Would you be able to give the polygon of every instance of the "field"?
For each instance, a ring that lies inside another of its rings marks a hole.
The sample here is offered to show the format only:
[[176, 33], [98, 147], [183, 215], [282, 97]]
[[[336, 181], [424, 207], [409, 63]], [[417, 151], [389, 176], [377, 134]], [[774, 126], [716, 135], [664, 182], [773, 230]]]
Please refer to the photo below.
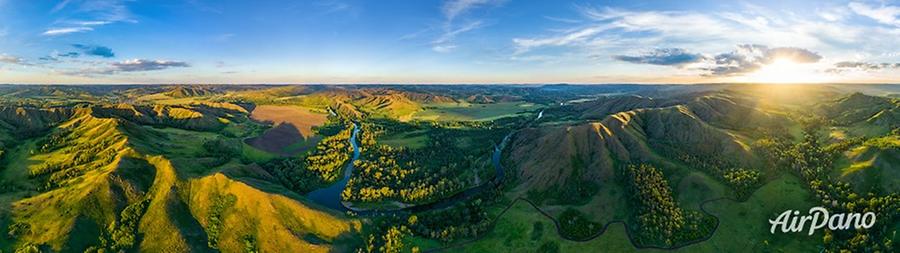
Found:
[[419, 120], [444, 121], [464, 121], [468, 120], [477, 121], [482, 121], [491, 120], [514, 115], [521, 112], [538, 110], [543, 107], [541, 105], [524, 102], [501, 102], [503, 103], [485, 104], [471, 104], [467, 103], [453, 104], [436, 104], [426, 106], [424, 111], [418, 112], [413, 115], [412, 119]]
[[297, 106], [263, 105], [255, 108], [249, 117], [256, 121], [272, 124], [274, 126], [261, 135], [247, 140], [247, 143], [256, 148], [268, 152], [288, 156], [301, 153], [314, 146], [322, 138], [314, 134], [313, 127], [320, 126], [326, 122], [327, 118], [325, 114], [315, 113], [307, 109]]
[[388, 145], [395, 148], [404, 147], [412, 149], [416, 149], [421, 148], [426, 146], [429, 139], [427, 134], [427, 130], [421, 130], [405, 133], [400, 133], [392, 135], [386, 136], [380, 136], [377, 138], [377, 142], [383, 144]]
[[[775, 217], [784, 210], [807, 210], [814, 205], [800, 181], [792, 176], [784, 176], [760, 188], [748, 201], [740, 203], [724, 199], [711, 202], [703, 205], [707, 211], [719, 218], [720, 224], [717, 230], [709, 240], [683, 247], [675, 251], [684, 252], [760, 252], [773, 249], [781, 249], [785, 252], [806, 252], [817, 251], [816, 246], [821, 238], [816, 234], [812, 236], [800, 235], [773, 235], [769, 233], [769, 224], [767, 220]], [[561, 238], [551, 220], [525, 201], [516, 201], [497, 221], [495, 228], [478, 241], [458, 247], [451, 248], [449, 252], [530, 252], [544, 245], [557, 245], [560, 252], [623, 252], [664, 251], [653, 249], [637, 249], [630, 243], [622, 222], [610, 224], [605, 232], [596, 238], [585, 242], [570, 241]], [[542, 232], [536, 234], [536, 226], [542, 227]], [[494, 208], [492, 213], [499, 213], [500, 208]]]

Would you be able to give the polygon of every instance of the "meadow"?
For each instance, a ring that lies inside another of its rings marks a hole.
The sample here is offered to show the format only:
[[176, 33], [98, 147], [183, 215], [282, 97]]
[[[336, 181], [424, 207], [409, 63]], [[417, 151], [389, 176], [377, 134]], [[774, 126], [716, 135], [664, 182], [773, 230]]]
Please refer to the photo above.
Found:
[[492, 120], [505, 117], [510, 117], [522, 112], [539, 110], [543, 105], [525, 102], [497, 102], [499, 103], [485, 104], [459, 103], [453, 104], [434, 104], [426, 105], [424, 111], [416, 112], [411, 118], [415, 120], [436, 121], [483, 121]]

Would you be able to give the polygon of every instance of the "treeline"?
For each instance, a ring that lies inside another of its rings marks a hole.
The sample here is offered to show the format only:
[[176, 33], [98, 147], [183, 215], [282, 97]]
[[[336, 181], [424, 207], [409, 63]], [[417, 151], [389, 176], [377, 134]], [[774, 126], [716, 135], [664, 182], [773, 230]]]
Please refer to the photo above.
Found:
[[43, 183], [37, 187], [39, 191], [47, 191], [61, 186], [69, 179], [79, 176], [89, 170], [96, 169], [112, 163], [118, 155], [118, 151], [110, 147], [124, 139], [119, 136], [115, 135], [102, 139], [96, 139], [90, 136], [83, 136], [83, 133], [75, 133], [68, 129], [61, 128], [37, 143], [38, 149], [31, 152], [46, 153], [58, 151], [69, 158], [63, 159], [48, 160], [29, 171], [29, 177]]
[[206, 153], [206, 156], [211, 159], [207, 161], [203, 161], [203, 166], [212, 168], [226, 164], [234, 158], [243, 158], [243, 149], [241, 140], [219, 137], [207, 140], [202, 145]]
[[132, 251], [139, 241], [138, 234], [138, 226], [142, 217], [146, 211], [152, 199], [146, 196], [141, 200], [127, 205], [121, 212], [117, 220], [112, 223], [103, 231], [99, 237], [99, 245], [89, 247], [85, 251], [86, 253], [99, 252], [121, 252]]
[[[350, 181], [342, 193], [343, 201], [373, 203], [395, 201], [410, 204], [420, 204], [433, 202], [474, 186], [472, 180], [478, 174], [493, 168], [490, 163], [490, 156], [493, 149], [492, 143], [499, 143], [507, 129], [493, 128], [490, 123], [478, 122], [423, 122], [403, 123], [387, 119], [371, 119], [362, 123], [361, 141], [362, 157], [357, 161]], [[422, 131], [429, 136], [424, 148], [411, 149], [403, 147], [396, 148], [376, 143], [377, 136]], [[487, 182], [490, 178], [482, 178], [483, 182]]]
[[702, 238], [711, 233], [715, 226], [715, 218], [695, 211], [682, 210], [675, 201], [666, 179], [660, 170], [650, 165], [641, 164], [639, 165], [627, 165], [620, 173], [627, 190], [629, 203], [633, 210], [631, 219], [635, 221], [630, 227], [636, 233], [633, 239], [637, 245], [660, 245], [670, 247]]
[[355, 163], [354, 175], [342, 193], [342, 200], [354, 202], [375, 202], [391, 200], [395, 200], [407, 203], [422, 203], [435, 200], [443, 196], [459, 191], [464, 187], [466, 183], [443, 176], [448, 173], [428, 173], [415, 160], [409, 159], [401, 166], [397, 159], [410, 158], [404, 149], [395, 149], [385, 145], [380, 145], [376, 149], [368, 151], [366, 160], [359, 160]]
[[581, 240], [579, 241], [587, 240], [601, 232], [603, 225], [599, 223], [590, 220], [582, 213], [577, 210], [569, 208], [559, 215], [558, 221], [560, 226], [560, 233], [565, 238], [573, 240]]
[[[825, 231], [822, 238], [825, 252], [896, 252], [896, 247], [891, 239], [894, 232], [892, 227], [900, 217], [900, 193], [881, 193], [871, 192], [860, 194], [853, 191], [850, 183], [837, 181], [828, 174], [834, 166], [834, 162], [842, 153], [855, 146], [866, 142], [861, 139], [855, 138], [847, 139], [842, 142], [826, 146], [821, 143], [817, 134], [825, 121], [819, 118], [807, 118], [802, 121], [804, 126], [803, 139], [798, 143], [791, 145], [785, 138], [771, 137], [766, 151], [773, 165], [796, 174], [806, 182], [808, 187], [822, 205], [834, 213], [857, 213], [874, 212], [878, 218], [872, 228], [856, 230]], [[887, 135], [895, 137], [899, 133], [896, 129]]]
[[341, 176], [344, 166], [349, 162], [353, 150], [349, 140], [352, 134], [353, 128], [352, 123], [341, 123], [345, 127], [334, 134], [326, 137], [316, 145], [316, 147], [303, 156], [275, 159], [267, 162], [261, 166], [278, 179], [283, 185], [292, 190], [302, 193], [308, 192], [338, 180]]
[[726, 170], [722, 175], [722, 176], [727, 184], [733, 189], [734, 189], [739, 200], [745, 200], [751, 196], [754, 190], [762, 185], [761, 173], [759, 171], [739, 168]]
[[[656, 149], [661, 151], [669, 157], [679, 161], [693, 168], [698, 169], [715, 178], [725, 183], [733, 189], [738, 200], [743, 200], [747, 198], [758, 188], [762, 185], [762, 174], [759, 170], [742, 168], [742, 165], [730, 160], [722, 159], [718, 156], [704, 156], [696, 155], [681, 149], [674, 148], [668, 145], [661, 145], [657, 144]], [[760, 145], [765, 145], [770, 143], [764, 142]]]
[[372, 224], [363, 236], [364, 240], [356, 252], [420, 252], [419, 248], [403, 243], [410, 241], [406, 238], [413, 236], [437, 240], [446, 243], [479, 236], [491, 230], [491, 220], [487, 213], [485, 207], [491, 205], [500, 194], [500, 190], [486, 190], [464, 201], [460, 201], [444, 208], [434, 209], [416, 213], [394, 213], [384, 216], [372, 217]]

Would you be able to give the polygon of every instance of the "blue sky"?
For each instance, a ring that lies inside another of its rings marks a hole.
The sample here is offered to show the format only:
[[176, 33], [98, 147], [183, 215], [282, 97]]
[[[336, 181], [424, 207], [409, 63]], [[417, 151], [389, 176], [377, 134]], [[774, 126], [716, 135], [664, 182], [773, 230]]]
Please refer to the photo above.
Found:
[[693, 83], [716, 82], [894, 82], [900, 81], [900, 3], [892, 1], [548, 1], [494, 0], [326, 0], [284, 1], [268, 0], [244, 1], [36, 0], [32, 1], [0, 0], [0, 83], [563, 83]]

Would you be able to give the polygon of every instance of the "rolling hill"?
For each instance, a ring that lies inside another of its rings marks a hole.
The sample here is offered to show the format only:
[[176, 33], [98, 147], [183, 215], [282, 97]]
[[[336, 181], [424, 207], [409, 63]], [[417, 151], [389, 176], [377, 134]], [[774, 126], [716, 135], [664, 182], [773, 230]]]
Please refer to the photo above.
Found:
[[10, 205], [9, 213], [2, 211], [2, 230], [11, 237], [0, 240], [0, 249], [31, 248], [66, 252], [136, 250], [152, 252], [203, 252], [219, 250], [226, 252], [243, 251], [249, 247], [262, 251], [279, 251], [302, 249], [308, 252], [327, 252], [332, 250], [332, 243], [345, 235], [361, 231], [360, 223], [341, 215], [311, 207], [303, 199], [278, 185], [264, 181], [244, 182], [247, 178], [266, 177], [263, 170], [246, 170], [242, 179], [233, 179], [219, 172], [197, 177], [185, 177], [180, 168], [167, 157], [168, 151], [158, 149], [170, 146], [151, 143], [164, 133], [140, 125], [166, 123], [187, 129], [197, 129], [199, 125], [169, 121], [174, 117], [193, 119], [201, 112], [175, 107], [170, 108], [107, 105], [70, 108], [71, 114], [20, 113], [16, 118], [29, 123], [18, 125], [49, 128], [49, 134], [36, 139], [35, 144], [12, 147], [13, 154], [26, 160], [7, 160], [3, 170], [3, 180], [15, 180], [20, 187], [1, 193], [4, 205]]

